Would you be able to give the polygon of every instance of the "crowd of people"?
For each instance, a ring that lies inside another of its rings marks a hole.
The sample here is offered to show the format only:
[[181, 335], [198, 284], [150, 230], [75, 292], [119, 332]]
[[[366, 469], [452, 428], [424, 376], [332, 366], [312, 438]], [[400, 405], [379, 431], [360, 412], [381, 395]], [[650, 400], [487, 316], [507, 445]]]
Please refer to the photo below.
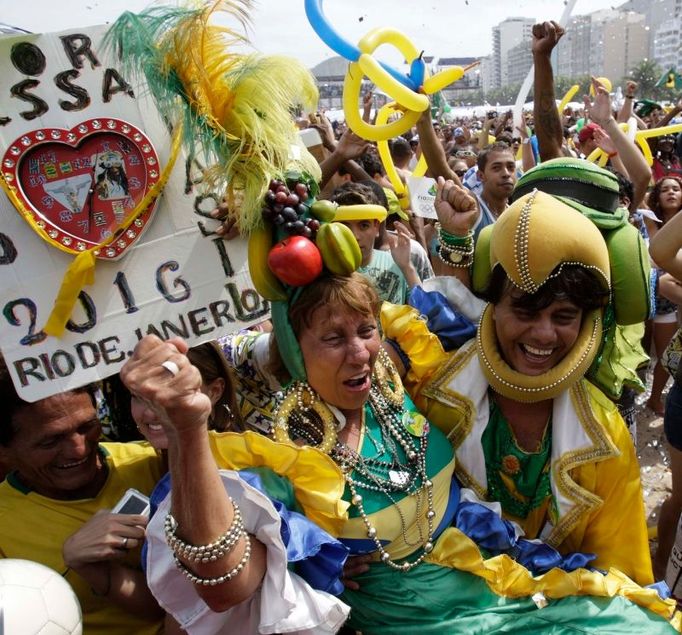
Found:
[[[516, 128], [509, 113], [442, 125], [427, 111], [410, 132], [389, 142], [397, 174], [406, 180], [422, 155], [436, 184], [435, 222], [423, 218], [397, 195], [374, 145], [317, 113], [294, 122], [320, 133], [320, 196], [357, 213], [344, 220], [359, 246], [359, 267], [347, 276], [327, 271], [299, 289], [266, 322], [190, 349], [184, 340], [144, 337], [116, 377], [28, 404], [17, 394], [5, 363], [0, 363], [0, 395], [7, 408], [0, 422], [0, 557], [36, 560], [61, 573], [79, 596], [86, 633], [484, 633], [521, 631], [563, 633], [677, 632], [682, 621], [663, 581], [682, 507], [682, 396], [677, 304], [682, 300], [682, 181], [676, 136], [650, 136], [653, 166], [619, 124], [635, 118], [642, 129], [664, 128], [682, 108], [656, 108], [628, 82], [622, 107], [614, 111], [609, 93], [596, 79], [581, 113], [557, 111], [550, 57], [564, 30], [549, 21], [533, 27], [535, 110]], [[671, 455], [672, 491], [660, 513], [657, 549], [652, 560], [636, 451], [635, 396], [646, 391], [648, 353], [652, 355], [648, 407], [663, 418]], [[150, 515], [110, 512], [129, 487], [150, 497]], [[237, 224], [228, 203], [214, 211], [228, 248]], [[597, 147], [608, 156], [605, 168], [590, 160]], [[372, 98], [363, 99], [364, 119], [371, 122]]]

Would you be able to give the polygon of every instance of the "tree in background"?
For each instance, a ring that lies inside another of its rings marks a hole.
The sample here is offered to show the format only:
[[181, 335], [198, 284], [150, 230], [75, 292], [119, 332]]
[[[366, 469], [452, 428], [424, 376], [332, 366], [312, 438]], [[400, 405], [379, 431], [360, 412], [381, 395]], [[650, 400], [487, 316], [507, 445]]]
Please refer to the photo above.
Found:
[[628, 80], [635, 81], [638, 85], [637, 93], [638, 97], [652, 99], [671, 99], [673, 96], [672, 92], [668, 89], [657, 86], [659, 80], [663, 71], [659, 65], [653, 60], [648, 59], [644, 59], [634, 66], [630, 71], [629, 76], [623, 78], [623, 83]]

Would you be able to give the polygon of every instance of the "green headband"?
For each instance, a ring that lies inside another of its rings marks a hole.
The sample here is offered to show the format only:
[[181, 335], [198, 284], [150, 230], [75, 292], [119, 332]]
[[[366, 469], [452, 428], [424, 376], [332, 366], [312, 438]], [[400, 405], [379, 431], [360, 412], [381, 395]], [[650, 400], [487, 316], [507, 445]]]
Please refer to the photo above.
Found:
[[526, 172], [518, 181], [511, 198], [513, 202], [536, 189], [555, 196], [587, 217], [598, 227], [603, 230], [615, 229], [627, 223], [627, 211], [620, 207], [618, 179], [615, 175], [589, 161], [567, 157], [549, 160]]

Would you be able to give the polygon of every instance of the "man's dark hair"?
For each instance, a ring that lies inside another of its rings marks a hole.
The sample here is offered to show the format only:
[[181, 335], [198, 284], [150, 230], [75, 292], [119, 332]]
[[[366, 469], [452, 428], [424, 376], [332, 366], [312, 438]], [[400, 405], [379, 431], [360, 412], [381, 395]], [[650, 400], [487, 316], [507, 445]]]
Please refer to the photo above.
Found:
[[492, 272], [490, 281], [487, 288], [480, 296], [494, 305], [499, 303], [505, 293], [512, 292], [512, 306], [532, 312], [541, 311], [557, 300], [568, 300], [584, 311], [589, 311], [604, 306], [608, 300], [609, 295], [602, 283], [593, 272], [579, 265], [565, 265], [558, 267], [536, 293], [532, 294], [525, 293], [513, 285], [503, 268], [497, 265]]
[[622, 205], [623, 198], [627, 198], [631, 202], [634, 200], [634, 187], [632, 181], [630, 180], [620, 172], [610, 166], [606, 166], [605, 169], [615, 175], [618, 180], [619, 192], [619, 197]]
[[483, 171], [487, 164], [489, 154], [496, 152], [505, 152], [510, 153], [513, 157], [513, 151], [507, 143], [503, 142], [495, 142], [488, 145], [481, 150], [478, 155], [477, 162], [478, 170]]
[[373, 180], [363, 180], [358, 182], [358, 183], [366, 186], [372, 189], [374, 193], [379, 205], [383, 206], [388, 212], [389, 206], [387, 198], [383, 188], [380, 184]]
[[386, 174], [385, 170], [381, 161], [374, 153], [365, 153], [357, 160], [370, 177], [374, 178], [376, 174], [383, 176]]
[[[0, 445], [6, 447], [10, 445], [16, 433], [16, 430], [13, 424], [16, 414], [25, 408], [31, 406], [31, 403], [23, 400], [18, 394], [14, 386], [10, 373], [3, 356], [0, 354], [0, 402], [2, 405], [2, 412], [0, 415]], [[90, 384], [74, 389], [68, 392], [77, 393], [87, 392], [91, 398], [93, 404], [96, 408], [94, 393], [96, 386], [95, 384]]]
[[341, 205], [351, 205], [372, 204], [381, 205], [376, 193], [372, 186], [356, 182], [346, 182], [336, 188], [332, 193], [331, 200]]
[[395, 160], [399, 160], [409, 158], [412, 154], [412, 150], [408, 141], [402, 137], [397, 137], [389, 143], [391, 157]]

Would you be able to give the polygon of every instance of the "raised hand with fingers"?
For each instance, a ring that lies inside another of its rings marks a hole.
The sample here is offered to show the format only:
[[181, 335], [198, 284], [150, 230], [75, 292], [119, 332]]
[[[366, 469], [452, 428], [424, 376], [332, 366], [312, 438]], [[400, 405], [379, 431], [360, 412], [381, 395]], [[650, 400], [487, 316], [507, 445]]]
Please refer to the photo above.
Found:
[[593, 102], [587, 94], [583, 96], [586, 111], [591, 119], [600, 126], [605, 127], [608, 121], [613, 117], [610, 96], [605, 87], [593, 76], [591, 80], [594, 93], [594, 98]]
[[340, 139], [337, 146], [337, 152], [346, 160], [352, 160], [361, 156], [367, 151], [371, 144], [366, 140], [362, 138], [349, 129], [347, 129], [343, 134]]
[[388, 233], [388, 239], [392, 257], [401, 270], [405, 270], [411, 263], [410, 259], [411, 247], [410, 241], [413, 236], [412, 232], [401, 222], [394, 222], [395, 233]]

